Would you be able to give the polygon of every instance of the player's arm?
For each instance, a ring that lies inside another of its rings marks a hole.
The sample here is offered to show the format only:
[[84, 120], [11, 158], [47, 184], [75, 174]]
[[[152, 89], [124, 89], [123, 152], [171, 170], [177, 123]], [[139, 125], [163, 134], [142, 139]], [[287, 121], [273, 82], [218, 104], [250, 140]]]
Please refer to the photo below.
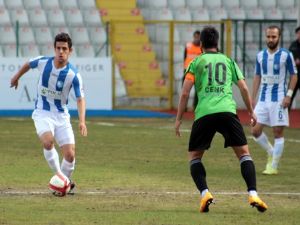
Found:
[[257, 94], [260, 86], [261, 80], [261, 76], [256, 74], [256, 76], [255, 74], [253, 79], [252, 94], [252, 98], [253, 104], [254, 106], [257, 98]]
[[191, 90], [194, 84], [194, 77], [192, 74], [188, 73], [187, 73], [184, 81], [180, 98], [178, 106], [176, 119], [175, 124], [175, 128], [176, 136], [181, 136], [180, 133], [179, 129], [182, 121], [182, 117], [187, 106], [188, 101], [190, 93]]
[[252, 93], [252, 97], [253, 105], [255, 105], [257, 97], [257, 94], [260, 86], [261, 80], [261, 74], [262, 76], [261, 70], [261, 66], [258, 60], [258, 56], [256, 56], [255, 73], [253, 80]]
[[86, 107], [86, 105], [85, 98], [83, 97], [79, 98], [77, 98], [78, 118], [79, 116], [79, 126], [80, 132], [82, 136], [87, 136], [87, 129], [85, 121]]
[[289, 72], [290, 76], [290, 80], [288, 88], [288, 90], [284, 99], [283, 100], [282, 104], [283, 108], [284, 108], [288, 107], [291, 103], [291, 99], [292, 95], [297, 83], [298, 78], [297, 77], [297, 71], [294, 59], [292, 54], [290, 52], [287, 58], [287, 68]]
[[254, 126], [255, 126], [257, 119], [255, 114], [254, 113], [252, 105], [252, 101], [250, 95], [247, 85], [244, 79], [240, 79], [242, 80], [238, 80], [237, 85], [239, 89], [249, 114], [251, 118], [251, 125]]
[[78, 73], [77, 73], [73, 80], [72, 84], [74, 89], [75, 95], [77, 99], [77, 105], [79, 121], [79, 129], [82, 136], [87, 136], [87, 129], [85, 121], [86, 108], [86, 104], [84, 96], [83, 85], [82, 79], [80, 74]]
[[293, 94], [293, 92], [296, 86], [297, 82], [298, 79], [296, 74], [294, 74], [290, 76], [290, 81], [287, 93], [284, 99], [283, 100], [282, 104], [283, 108], [289, 107], [289, 106], [291, 103], [291, 98]]
[[30, 66], [29, 62], [26, 62], [20, 69], [12, 78], [10, 83], [10, 87], [14, 87], [16, 90], [18, 86], [18, 82], [21, 77], [27, 72], [28, 72], [31, 67]]

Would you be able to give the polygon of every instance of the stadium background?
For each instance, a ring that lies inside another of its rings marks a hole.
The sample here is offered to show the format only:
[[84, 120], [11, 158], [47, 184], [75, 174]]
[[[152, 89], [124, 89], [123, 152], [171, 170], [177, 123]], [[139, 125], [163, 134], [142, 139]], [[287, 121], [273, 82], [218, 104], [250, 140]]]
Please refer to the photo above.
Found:
[[[119, 109], [158, 109], [171, 110], [176, 108], [181, 87], [181, 79], [183, 75], [183, 57], [184, 47], [187, 42], [192, 40], [192, 32], [208, 24], [216, 26], [221, 33], [220, 44], [220, 50], [235, 59], [243, 71], [251, 88], [255, 56], [258, 50], [265, 47], [264, 38], [264, 28], [270, 24], [276, 24], [283, 29], [281, 44], [285, 48], [295, 39], [294, 30], [297, 24], [299, 3], [295, 0], [282, 1], [278, 0], [213, 0], [209, 1], [197, 0], [85, 0], [0, 0], [0, 56], [9, 60], [1, 60], [1, 72], [3, 80], [1, 88], [1, 96], [9, 91], [12, 98], [7, 97], [6, 102], [12, 102], [16, 105], [4, 104], [0, 105], [1, 112], [6, 115], [16, 110], [30, 109], [35, 95], [30, 84], [24, 93], [27, 80], [16, 94], [9, 90], [8, 83], [13, 73], [25, 60], [38, 55], [53, 55], [53, 38], [59, 32], [64, 31], [70, 33], [74, 43], [74, 50], [70, 60], [83, 62], [85, 57], [87, 63], [77, 64], [85, 80], [89, 80], [92, 85], [86, 83], [86, 90], [91, 90], [87, 96], [88, 103], [94, 101], [97, 105], [87, 106], [88, 110]], [[96, 78], [92, 78], [91, 71], [85, 68], [102, 67], [103, 57], [111, 60], [112, 70], [99, 71], [99, 76], [93, 71]], [[243, 110], [244, 106], [238, 94], [235, 96], [239, 108]], [[300, 108], [300, 99], [298, 95], [293, 108]], [[90, 58], [98, 59], [98, 64], [88, 64]], [[188, 105], [191, 109], [193, 91]], [[26, 107], [22, 107], [22, 101], [28, 101]], [[15, 65], [15, 70], [10, 70], [12, 64]], [[107, 98], [98, 98], [103, 95]]]

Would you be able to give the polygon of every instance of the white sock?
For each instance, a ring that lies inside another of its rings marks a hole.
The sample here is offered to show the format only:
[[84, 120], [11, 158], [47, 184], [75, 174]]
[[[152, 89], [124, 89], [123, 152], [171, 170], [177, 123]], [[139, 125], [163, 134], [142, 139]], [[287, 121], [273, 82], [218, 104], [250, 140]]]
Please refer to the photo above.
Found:
[[273, 147], [270, 142], [269, 142], [267, 137], [263, 131], [262, 133], [258, 138], [254, 138], [254, 139], [262, 148], [266, 150], [269, 156], [272, 156], [273, 152]]
[[52, 150], [48, 150], [44, 149], [44, 156], [46, 160], [47, 161], [49, 166], [52, 170], [54, 173], [61, 172], [59, 162], [59, 156], [55, 148], [50, 149]]
[[250, 190], [249, 193], [250, 196], [257, 196], [257, 192], [254, 190]]
[[284, 138], [282, 137], [283, 138], [279, 138], [275, 139], [274, 144], [274, 149], [273, 156], [272, 167], [276, 169], [278, 168], [278, 165], [283, 152], [284, 146]]
[[201, 197], [203, 198], [208, 191], [208, 189], [206, 189], [201, 192]]
[[69, 162], [63, 158], [61, 165], [61, 170], [63, 174], [69, 178], [70, 178], [75, 168], [75, 160], [74, 158], [73, 162]]

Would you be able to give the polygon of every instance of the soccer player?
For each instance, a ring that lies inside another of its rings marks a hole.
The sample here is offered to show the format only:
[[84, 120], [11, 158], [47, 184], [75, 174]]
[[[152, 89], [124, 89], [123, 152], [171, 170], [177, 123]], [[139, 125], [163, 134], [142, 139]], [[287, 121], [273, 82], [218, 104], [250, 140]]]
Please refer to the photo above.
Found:
[[[281, 33], [280, 28], [276, 26], [269, 26], [266, 30], [266, 40], [267, 48], [258, 53], [256, 59], [256, 67], [254, 76], [252, 97], [255, 102], [257, 95], [259, 87], [260, 91], [255, 109], [255, 112], [258, 118], [257, 123], [251, 130], [256, 142], [267, 152], [268, 156], [266, 167], [262, 174], [270, 175], [274, 175], [278, 173], [278, 165], [284, 149], [284, 127], [289, 125], [288, 108], [291, 102], [292, 94], [297, 82], [297, 71], [293, 57], [293, 55], [287, 50], [283, 48], [279, 48], [279, 44]], [[274, 146], [272, 146], [267, 137], [263, 131], [264, 126], [272, 126], [274, 139]], [[290, 81], [288, 89], [286, 84], [287, 70], [290, 75]]]
[[213, 201], [213, 197], [208, 188], [205, 168], [201, 160], [205, 151], [209, 149], [213, 138], [216, 132], [221, 133], [225, 140], [225, 147], [231, 146], [240, 163], [241, 171], [243, 177], [248, 187], [250, 205], [257, 208], [260, 212], [264, 212], [268, 207], [259, 197], [256, 190], [256, 180], [255, 167], [251, 157], [244, 132], [236, 113], [236, 104], [233, 99], [232, 92], [232, 84], [234, 83], [238, 86], [251, 118], [252, 125], [256, 124], [256, 117], [253, 111], [250, 95], [244, 78], [236, 63], [231, 59], [217, 51], [219, 36], [218, 31], [213, 27], [208, 26], [203, 29], [201, 33], [201, 40], [204, 53], [193, 60], [186, 72], [186, 76], [179, 102], [177, 115], [175, 123], [175, 131], [177, 136], [180, 136], [180, 127], [183, 115], [189, 96], [191, 88], [195, 85], [195, 89], [199, 99], [195, 112], [195, 120], [192, 127], [189, 144], [189, 151], [190, 169], [191, 175], [197, 187], [201, 194], [200, 208], [200, 212], [209, 212], [209, 206]]
[[[67, 61], [72, 51], [72, 41], [67, 33], [61, 33], [56, 35], [54, 45], [55, 57], [38, 57], [30, 60], [23, 65], [19, 71], [15, 74], [11, 80], [11, 87], [17, 89], [19, 80], [28, 70], [36, 68], [39, 72], [39, 78], [37, 90], [37, 98], [35, 104], [35, 108], [32, 115], [37, 133], [43, 146], [44, 156], [49, 166], [54, 173], [62, 173], [70, 178], [75, 167], [75, 142], [74, 135], [70, 121], [70, 116], [68, 112], [67, 105], [69, 93], [73, 86], [77, 100], [79, 120], [79, 128], [81, 136], [87, 136], [87, 128], [85, 122], [85, 101], [81, 76], [75, 68]], [[62, 150], [63, 159], [60, 166], [59, 157], [54, 145], [54, 139]], [[74, 182], [71, 182], [71, 190], [75, 187]]]

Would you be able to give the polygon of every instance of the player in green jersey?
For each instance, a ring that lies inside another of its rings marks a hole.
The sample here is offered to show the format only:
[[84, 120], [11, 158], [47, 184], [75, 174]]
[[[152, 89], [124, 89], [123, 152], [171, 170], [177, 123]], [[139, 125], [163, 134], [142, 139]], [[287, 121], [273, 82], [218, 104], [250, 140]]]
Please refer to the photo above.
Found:
[[201, 160], [205, 150], [208, 150], [216, 132], [221, 133], [225, 140], [224, 147], [231, 146], [240, 162], [242, 176], [246, 182], [249, 194], [249, 204], [257, 208], [260, 212], [264, 212], [268, 207], [258, 196], [256, 190], [256, 182], [255, 167], [251, 157], [244, 132], [236, 113], [236, 105], [232, 95], [232, 83], [236, 84], [239, 89], [250, 116], [252, 126], [256, 125], [256, 117], [253, 111], [250, 95], [244, 78], [236, 63], [225, 55], [218, 52], [218, 47], [219, 33], [215, 28], [210, 26], [204, 28], [201, 34], [201, 40], [204, 53], [193, 60], [190, 64], [186, 71], [186, 76], [179, 102], [175, 126], [176, 135], [180, 136], [180, 127], [183, 113], [188, 101], [191, 88], [195, 85], [195, 92], [197, 93], [199, 101], [195, 110], [195, 119], [190, 136], [189, 147], [189, 155], [191, 175], [197, 187], [201, 194], [200, 208], [200, 212], [209, 212], [209, 206], [213, 201], [213, 195], [209, 192], [206, 180], [206, 172], [203, 164]]

